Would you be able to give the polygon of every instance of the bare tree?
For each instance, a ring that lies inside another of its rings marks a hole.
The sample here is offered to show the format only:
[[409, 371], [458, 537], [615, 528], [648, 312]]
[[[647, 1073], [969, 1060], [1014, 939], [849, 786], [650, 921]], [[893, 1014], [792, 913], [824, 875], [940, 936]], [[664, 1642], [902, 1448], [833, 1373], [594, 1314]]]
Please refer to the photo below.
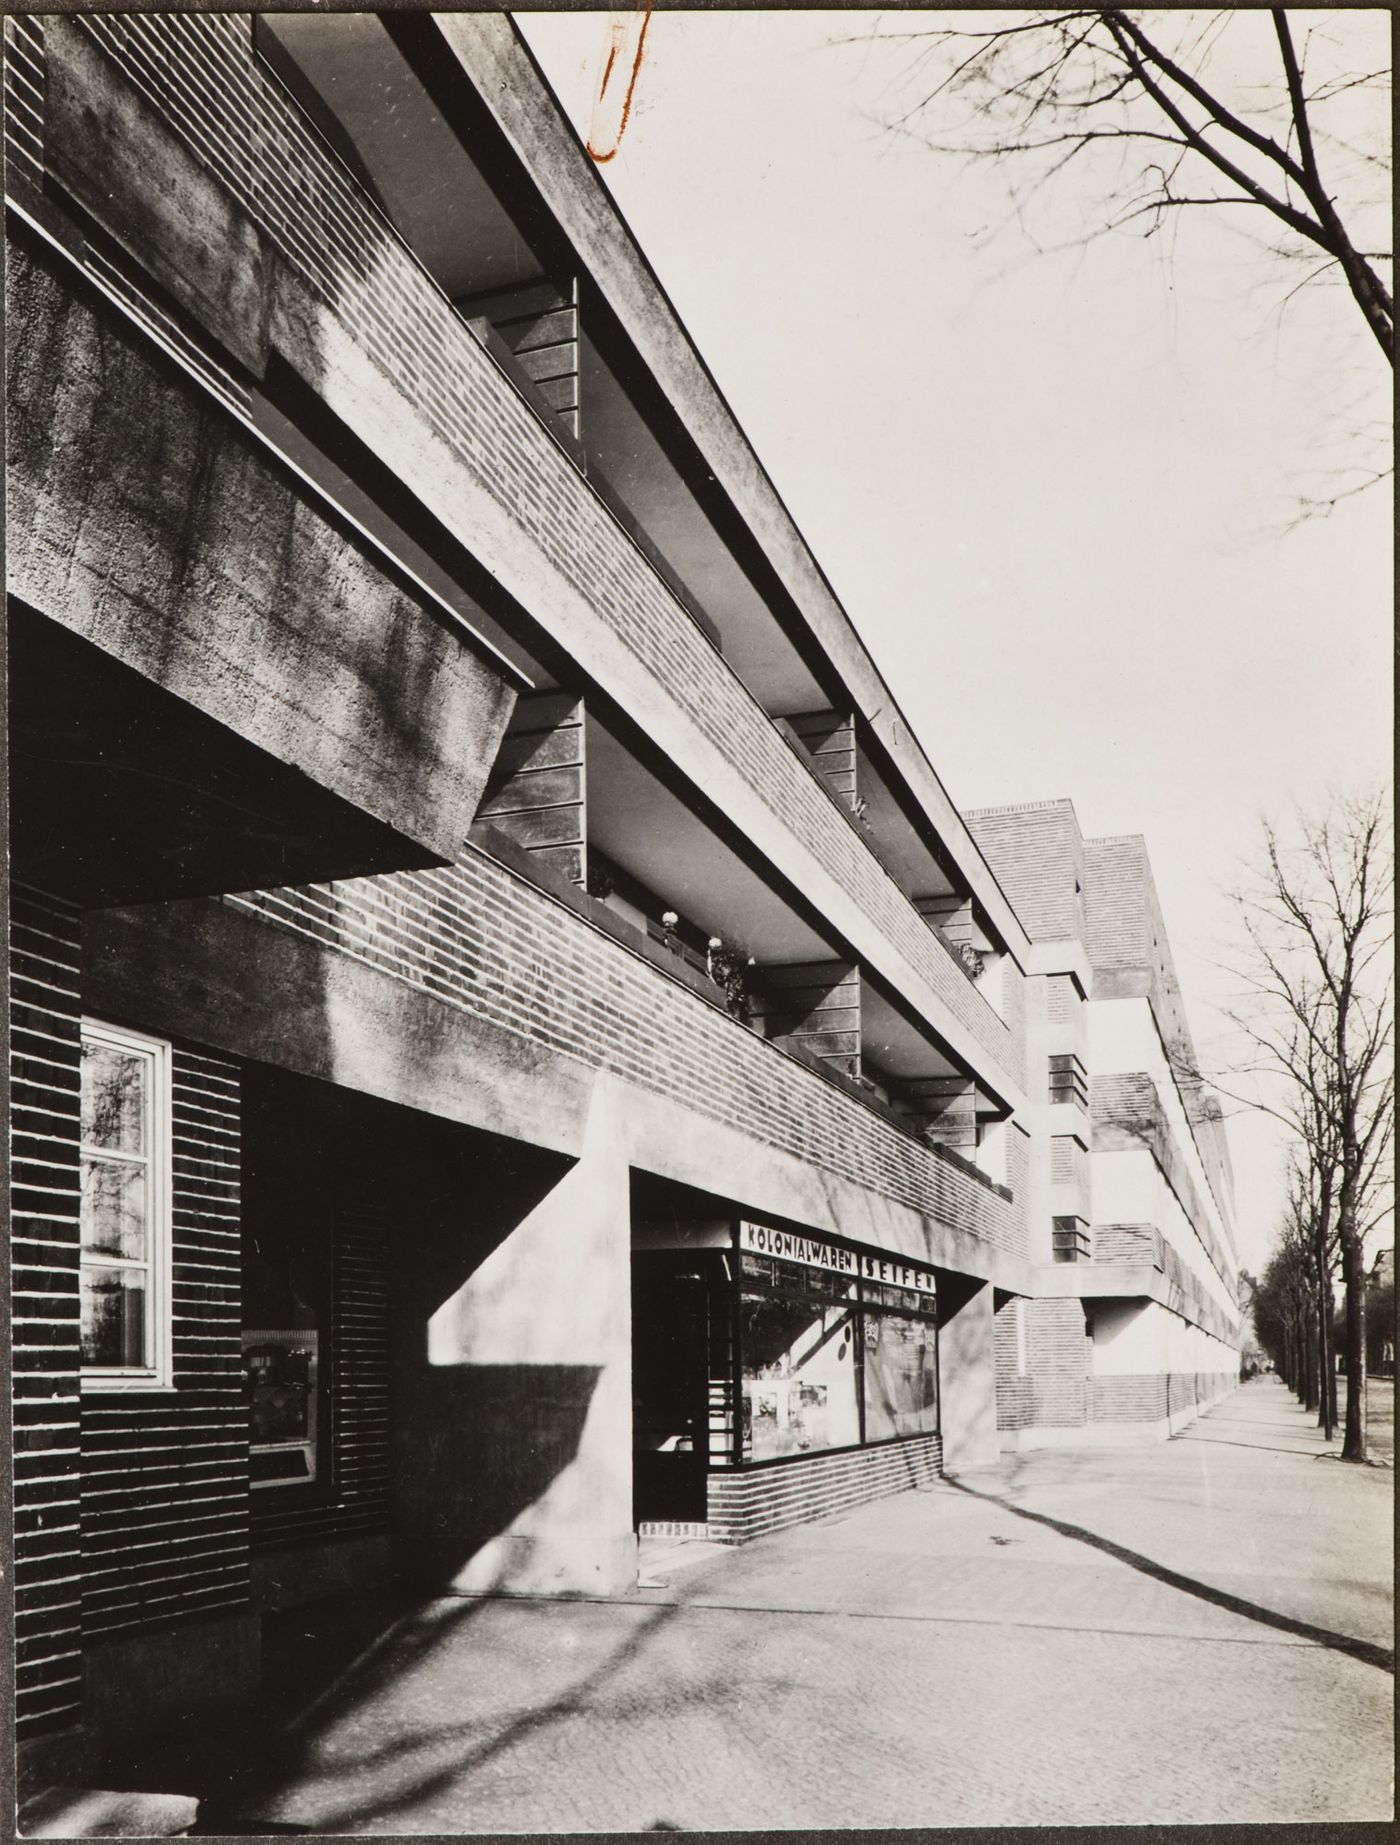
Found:
[[1245, 950], [1239, 972], [1245, 997], [1228, 1015], [1256, 1053], [1254, 1069], [1282, 1079], [1280, 1102], [1257, 1102], [1292, 1129], [1299, 1152], [1292, 1216], [1307, 1244], [1322, 1315], [1327, 1316], [1334, 1249], [1340, 1252], [1345, 1299], [1347, 1400], [1343, 1459], [1367, 1459], [1365, 1419], [1365, 1236], [1388, 1215], [1393, 1118], [1393, 853], [1384, 798], [1338, 798], [1322, 818], [1299, 815], [1288, 838], [1266, 823], [1261, 861], [1236, 900]]
[[1317, 1394], [1313, 1386], [1317, 1354], [1314, 1326], [1317, 1302], [1307, 1239], [1291, 1212], [1282, 1225], [1279, 1240], [1260, 1281], [1241, 1270], [1241, 1282], [1247, 1290], [1256, 1338], [1274, 1363], [1281, 1380], [1306, 1404]]
[[1311, 1329], [1316, 1349], [1316, 1391], [1305, 1395], [1306, 1407], [1316, 1408], [1325, 1439], [1331, 1440], [1337, 1425], [1336, 1369], [1332, 1345], [1333, 1285], [1339, 1248], [1332, 1205], [1336, 1175], [1329, 1136], [1321, 1135], [1304, 1140], [1295, 1150], [1290, 1167], [1287, 1236], [1297, 1248], [1308, 1272]]
[[[1354, 236], [1339, 188], [1362, 179], [1349, 203], [1359, 217], [1386, 194], [1375, 182], [1390, 169], [1385, 149], [1351, 147], [1318, 121], [1341, 95], [1388, 81], [1385, 69], [1312, 68], [1322, 61], [1322, 16], [1306, 27], [1299, 46], [1286, 8], [1271, 11], [1277, 66], [1242, 79], [1211, 70], [1224, 32], [1240, 10], [1206, 13], [1130, 13], [1120, 9], [1077, 9], [1002, 16], [996, 22], [951, 24], [880, 36], [916, 42], [917, 95], [898, 115], [899, 126], [917, 128], [931, 145], [1003, 163], [1038, 155], [1015, 197], [1021, 202], [1091, 150], [1123, 152], [1100, 230], [1136, 226], [1152, 236], [1181, 208], [1233, 208], [1265, 216], [1271, 241], [1289, 255], [1311, 253], [1318, 272], [1338, 270], [1379, 346], [1393, 364], [1393, 301], [1378, 267], [1392, 258]], [[949, 98], [971, 106], [950, 142], [938, 121], [938, 105]]]
[[[1125, 229], [1153, 239], [1184, 219], [1209, 214], [1249, 239], [1268, 260], [1262, 272], [1281, 318], [1302, 294], [1330, 284], [1344, 287], [1375, 343], [1393, 366], [1388, 46], [1380, 16], [1234, 8], [1210, 12], [1073, 9], [1050, 12], [942, 14], [934, 27], [879, 21], [871, 32], [901, 58], [884, 113], [886, 123], [938, 151], [1000, 166], [1007, 178], [1012, 220], [1037, 242], [1038, 210], [1073, 171], [1085, 202], [1079, 243]], [[1295, 521], [1322, 515], [1391, 474], [1389, 418], [1364, 381], [1330, 358], [1329, 422], [1311, 442]]]

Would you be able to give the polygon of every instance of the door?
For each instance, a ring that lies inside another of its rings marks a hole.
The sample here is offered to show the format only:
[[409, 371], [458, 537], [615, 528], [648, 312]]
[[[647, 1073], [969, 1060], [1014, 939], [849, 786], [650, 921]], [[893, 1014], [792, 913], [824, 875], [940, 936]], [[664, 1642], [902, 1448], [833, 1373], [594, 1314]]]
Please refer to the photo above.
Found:
[[708, 1289], [705, 1274], [693, 1254], [658, 1250], [634, 1254], [632, 1296], [634, 1515], [636, 1523], [662, 1521], [704, 1522], [706, 1516], [706, 1476], [708, 1464]]

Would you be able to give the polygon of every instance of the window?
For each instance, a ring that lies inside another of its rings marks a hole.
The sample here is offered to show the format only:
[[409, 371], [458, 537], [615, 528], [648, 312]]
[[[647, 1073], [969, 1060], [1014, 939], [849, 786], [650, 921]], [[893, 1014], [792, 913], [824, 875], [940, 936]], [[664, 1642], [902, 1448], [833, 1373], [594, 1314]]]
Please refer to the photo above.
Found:
[[740, 1345], [742, 1382], [742, 1457], [754, 1462], [935, 1432], [939, 1427], [935, 1309], [930, 1280], [917, 1287], [866, 1279], [880, 1258], [859, 1258], [866, 1273], [852, 1280], [848, 1271], [817, 1269], [773, 1256], [741, 1255]]
[[249, 1415], [251, 1485], [255, 1488], [315, 1481], [317, 1471], [318, 1371], [318, 1335], [314, 1328], [243, 1331], [243, 1363]]
[[838, 1297], [815, 1290], [778, 1295], [746, 1289], [741, 1302], [741, 1349], [743, 1353], [743, 1426], [746, 1454], [756, 1461], [861, 1442], [855, 1284], [847, 1284]]
[[170, 1049], [164, 1042], [87, 1020], [82, 1027], [80, 1138], [81, 1182], [80, 1344], [84, 1380], [105, 1389], [163, 1388], [170, 1385]]
[[911, 1435], [938, 1432], [938, 1395], [935, 1329], [931, 1319], [867, 1308], [862, 1320], [862, 1350], [864, 1381], [864, 1440], [874, 1442]]

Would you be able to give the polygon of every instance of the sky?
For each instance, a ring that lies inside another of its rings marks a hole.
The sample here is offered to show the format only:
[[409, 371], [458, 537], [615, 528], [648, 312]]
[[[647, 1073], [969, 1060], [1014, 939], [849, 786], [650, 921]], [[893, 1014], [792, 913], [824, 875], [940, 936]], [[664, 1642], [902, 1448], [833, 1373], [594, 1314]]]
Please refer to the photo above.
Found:
[[[1233, 931], [1229, 892], [1266, 816], [1324, 804], [1329, 791], [1390, 779], [1391, 498], [1386, 483], [1299, 524], [1299, 493], [1319, 486], [1318, 467], [1356, 454], [1358, 425], [1389, 422], [1390, 371], [1343, 290], [1318, 287], [1284, 301], [1296, 279], [1216, 213], [1180, 214], [1174, 235], [1148, 240], [1124, 231], [1079, 246], [1093, 197], [1072, 177], [1045, 194], [1029, 232], [1010, 214], [1004, 178], [887, 127], [908, 92], [909, 48], [869, 43], [875, 14], [799, 10], [655, 13], [617, 155], [598, 169], [957, 805], [1072, 797], [1085, 835], [1145, 834], [1202, 1063], [1222, 1068], [1235, 1052], [1218, 1009], [1236, 989], [1220, 965]], [[519, 15], [518, 23], [576, 127], [587, 136], [615, 14]], [[1231, 1119], [1241, 1260], [1257, 1273], [1273, 1242], [1283, 1197], [1281, 1136], [1264, 1115], [1243, 1112]], [[1388, 63], [1387, 16], [1346, 11], [1326, 19], [1339, 58]], [[1245, 85], [1269, 47], [1245, 37], [1226, 77]], [[1356, 142], [1375, 130], [1358, 105], [1345, 130]]]

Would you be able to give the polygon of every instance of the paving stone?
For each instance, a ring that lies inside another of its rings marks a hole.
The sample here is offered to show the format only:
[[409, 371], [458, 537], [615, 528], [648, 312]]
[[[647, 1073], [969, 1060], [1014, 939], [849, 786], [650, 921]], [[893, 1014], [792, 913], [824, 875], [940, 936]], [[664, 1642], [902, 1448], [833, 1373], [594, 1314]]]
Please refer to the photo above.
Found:
[[255, 1831], [260, 1823], [371, 1833], [1341, 1821], [1391, 1816], [1391, 1473], [1332, 1465], [1310, 1421], [1275, 1379], [1253, 1383], [1171, 1442], [1143, 1450], [1034, 1453], [736, 1550], [667, 1551], [665, 1585], [614, 1601], [441, 1600], [414, 1612], [318, 1706], [283, 1761], [200, 1827]]

